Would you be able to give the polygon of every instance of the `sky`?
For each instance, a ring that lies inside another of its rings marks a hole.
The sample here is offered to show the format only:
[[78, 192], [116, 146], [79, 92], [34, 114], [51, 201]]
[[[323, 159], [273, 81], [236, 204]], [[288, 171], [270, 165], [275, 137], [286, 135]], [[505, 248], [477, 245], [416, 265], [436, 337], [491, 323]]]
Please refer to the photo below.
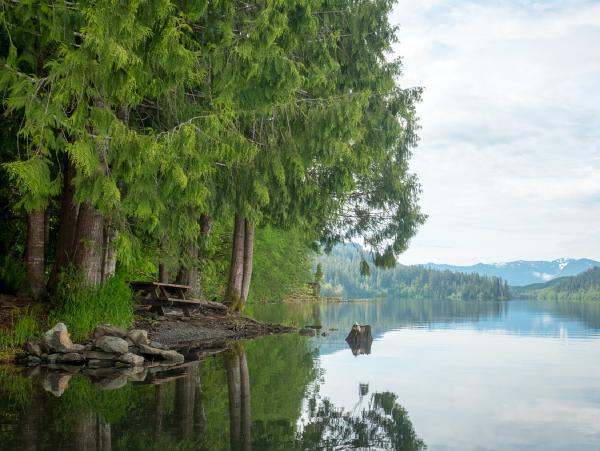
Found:
[[399, 261], [406, 264], [431, 262], [457, 264], [519, 260], [551, 260], [563, 257], [600, 259], [600, 1], [568, 0], [563, 1], [489, 0], [477, 1], [399, 0], [389, 21], [399, 26], [399, 41], [393, 52], [403, 57], [404, 75], [400, 82], [403, 87], [424, 86], [423, 100], [418, 107], [421, 128], [419, 146], [415, 149], [411, 166], [422, 184], [421, 207], [429, 217]]

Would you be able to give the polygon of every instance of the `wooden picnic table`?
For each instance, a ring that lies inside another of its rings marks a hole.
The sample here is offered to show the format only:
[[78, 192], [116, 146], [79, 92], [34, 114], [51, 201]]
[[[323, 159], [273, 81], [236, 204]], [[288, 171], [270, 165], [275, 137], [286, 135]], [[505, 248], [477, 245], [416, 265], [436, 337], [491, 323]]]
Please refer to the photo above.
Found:
[[186, 298], [187, 291], [191, 288], [189, 285], [173, 284], [149, 281], [132, 281], [128, 283], [133, 288], [135, 300], [142, 304], [151, 306], [150, 310], [162, 316], [165, 314], [164, 307], [181, 308], [185, 316], [191, 316], [191, 311], [203, 307], [219, 311], [223, 313], [227, 310], [226, 306], [220, 303]]

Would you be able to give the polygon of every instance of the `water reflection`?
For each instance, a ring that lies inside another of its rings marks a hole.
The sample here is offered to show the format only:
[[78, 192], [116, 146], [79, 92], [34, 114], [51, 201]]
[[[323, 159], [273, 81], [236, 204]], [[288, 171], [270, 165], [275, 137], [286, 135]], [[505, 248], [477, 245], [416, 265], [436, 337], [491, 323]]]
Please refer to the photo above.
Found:
[[[319, 324], [328, 335], [310, 339], [294, 335], [274, 336], [237, 344], [225, 352], [170, 369], [122, 376], [96, 372], [87, 376], [61, 371], [0, 367], [0, 448], [10, 450], [216, 450], [423, 449], [426, 443], [430, 449], [588, 449], [600, 449], [600, 386], [600, 364], [597, 358], [600, 305], [585, 303], [514, 301], [506, 303], [429, 301], [391, 301], [349, 304], [313, 304], [291, 307], [286, 313], [280, 305], [265, 313], [274, 321], [290, 318], [299, 325]], [[354, 323], [371, 324], [375, 341], [349, 349], [345, 338]], [[358, 360], [352, 354], [363, 354]]]
[[309, 401], [309, 420], [304, 426], [299, 440], [301, 449], [353, 449], [414, 451], [426, 449], [425, 443], [417, 435], [409, 418], [408, 413], [397, 401], [397, 396], [392, 392], [373, 393], [366, 406], [356, 406], [353, 412], [348, 412], [335, 406], [330, 400], [326, 399], [322, 402], [318, 402], [314, 398]]

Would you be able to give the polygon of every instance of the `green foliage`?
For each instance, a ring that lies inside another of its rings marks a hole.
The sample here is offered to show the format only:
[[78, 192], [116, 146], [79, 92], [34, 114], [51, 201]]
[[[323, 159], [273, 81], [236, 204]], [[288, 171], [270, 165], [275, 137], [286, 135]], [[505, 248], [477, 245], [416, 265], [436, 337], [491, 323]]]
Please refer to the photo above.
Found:
[[249, 298], [249, 302], [280, 301], [291, 293], [305, 286], [312, 279], [310, 258], [311, 251], [309, 246], [311, 242], [305, 233], [297, 230], [282, 231], [269, 227], [257, 230], [255, 241], [254, 262], [255, 268]]
[[551, 300], [590, 301], [600, 301], [600, 267], [594, 267], [576, 276], [564, 277], [558, 278], [542, 284], [534, 284], [523, 287], [512, 287], [511, 290], [515, 296]]
[[311, 408], [309, 420], [298, 437], [298, 445], [300, 449], [337, 449], [341, 447], [355, 449], [380, 449], [404, 451], [414, 451], [423, 450], [427, 448], [423, 440], [418, 437], [409, 418], [407, 410], [397, 403], [397, 396], [390, 392], [372, 393], [367, 406], [362, 408], [359, 412], [346, 412], [342, 409], [337, 409], [330, 400], [326, 399], [319, 403], [315, 398], [308, 401]]
[[96, 325], [103, 323], [107, 323], [126, 328], [132, 324], [133, 318], [132, 292], [123, 274], [117, 274], [98, 287], [88, 287], [74, 271], [68, 271], [62, 274], [56, 296], [56, 308], [50, 313], [50, 323], [64, 322], [75, 339], [80, 339], [85, 337], [93, 331]]
[[40, 306], [38, 305], [30, 305], [21, 309], [16, 309], [12, 312], [12, 323], [9, 328], [0, 330], [0, 349], [6, 349], [18, 347], [27, 341], [38, 337], [43, 331], [45, 324]]
[[400, 265], [391, 269], [380, 269], [376, 267], [370, 272], [364, 273], [363, 267], [370, 268], [366, 260], [371, 257], [359, 248], [338, 246], [328, 255], [317, 257], [317, 262], [323, 265], [325, 276], [321, 288], [322, 295], [341, 296], [348, 298], [369, 298], [389, 296], [422, 299], [481, 300], [487, 301], [506, 300], [510, 297], [508, 285], [499, 278], [482, 276], [475, 274], [454, 273], [449, 271], [437, 271], [418, 266], [406, 266]]

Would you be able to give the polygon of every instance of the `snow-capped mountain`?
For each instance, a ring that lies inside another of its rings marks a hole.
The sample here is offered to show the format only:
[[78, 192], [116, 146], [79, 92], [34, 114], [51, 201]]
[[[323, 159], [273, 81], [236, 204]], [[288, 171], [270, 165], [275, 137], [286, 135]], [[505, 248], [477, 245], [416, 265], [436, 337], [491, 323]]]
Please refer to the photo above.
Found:
[[483, 275], [500, 277], [508, 282], [509, 285], [515, 286], [519, 286], [548, 281], [560, 276], [574, 276], [595, 266], [600, 266], [600, 262], [588, 259], [574, 259], [563, 258], [552, 261], [525, 261], [521, 260], [517, 261], [486, 264], [481, 263], [470, 266], [457, 266], [451, 265], [430, 263], [423, 265], [428, 268], [440, 270], [449, 270], [455, 272], [476, 273]]

